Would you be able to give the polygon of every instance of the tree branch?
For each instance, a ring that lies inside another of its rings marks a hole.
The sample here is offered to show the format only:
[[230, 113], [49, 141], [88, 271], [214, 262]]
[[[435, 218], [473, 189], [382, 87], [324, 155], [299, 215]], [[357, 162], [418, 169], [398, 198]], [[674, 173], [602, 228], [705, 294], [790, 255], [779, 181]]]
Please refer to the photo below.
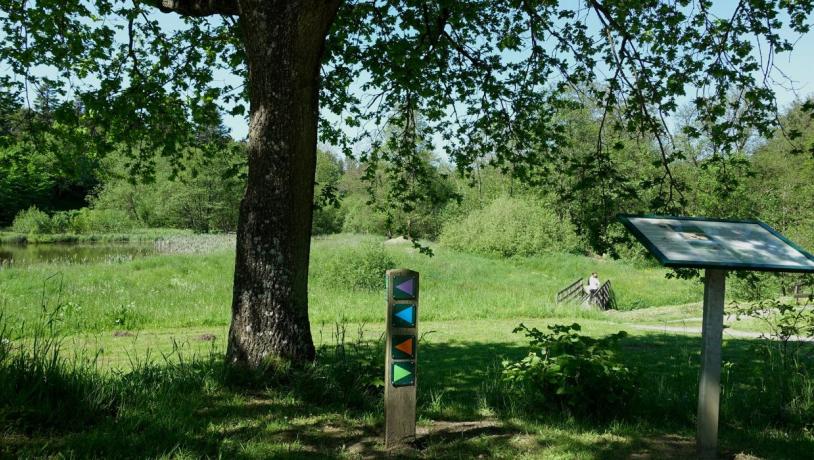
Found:
[[214, 15], [223, 15], [227, 16], [240, 15], [238, 0], [152, 0], [148, 3], [165, 13], [169, 13], [174, 12], [180, 15], [198, 17]]

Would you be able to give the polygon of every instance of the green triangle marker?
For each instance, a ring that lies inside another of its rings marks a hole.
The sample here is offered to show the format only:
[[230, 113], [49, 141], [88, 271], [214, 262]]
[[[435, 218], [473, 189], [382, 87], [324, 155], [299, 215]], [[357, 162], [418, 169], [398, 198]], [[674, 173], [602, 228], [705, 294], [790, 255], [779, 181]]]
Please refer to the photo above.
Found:
[[392, 372], [392, 376], [393, 384], [399, 386], [408, 385], [412, 385], [414, 381], [413, 377], [414, 373], [414, 368], [412, 363], [393, 363]]
[[410, 371], [401, 366], [397, 364], [397, 365], [394, 366], [394, 379], [398, 381], [399, 380], [412, 374]]

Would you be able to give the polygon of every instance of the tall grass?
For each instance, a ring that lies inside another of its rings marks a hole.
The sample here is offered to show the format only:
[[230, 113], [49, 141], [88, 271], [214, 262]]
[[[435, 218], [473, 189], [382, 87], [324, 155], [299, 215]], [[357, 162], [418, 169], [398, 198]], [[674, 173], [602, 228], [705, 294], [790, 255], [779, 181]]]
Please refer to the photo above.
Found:
[[[43, 307], [39, 322], [13, 328], [0, 316], [0, 439], [0, 456], [36, 456], [57, 454], [68, 457], [108, 457], [112, 458], [177, 455], [234, 457], [244, 446], [221, 443], [222, 439], [258, 414], [246, 410], [259, 400], [273, 407], [317, 406], [323, 410], [380, 415], [382, 383], [378, 366], [383, 360], [383, 343], [348, 337], [346, 325], [337, 325], [329, 343], [317, 349], [317, 361], [301, 367], [271, 361], [260, 370], [236, 369], [224, 364], [222, 351], [213, 349], [209, 353], [185, 355], [177, 345], [169, 352], [157, 355], [149, 353], [132, 356], [128, 370], [110, 372], [100, 367], [97, 351], [66, 353], [58, 326], [61, 306], [57, 300], [55, 307]], [[26, 442], [15, 446], [15, 438], [53, 440], [41, 446]], [[288, 417], [271, 411], [269, 420], [288, 425]]]
[[131, 242], [152, 242], [164, 238], [195, 235], [191, 230], [164, 228], [151, 228], [147, 229], [132, 229], [125, 232], [89, 232], [84, 234], [66, 233], [40, 234], [30, 234], [11, 231], [0, 231], [0, 244], [48, 244], [71, 243], [108, 243]]
[[22, 326], [14, 333], [0, 312], [0, 394], [2, 398], [0, 405], [0, 425], [27, 432], [36, 429], [61, 429], [92, 423], [103, 417], [115, 414], [116, 400], [112, 385], [97, 371], [95, 356], [86, 357], [75, 355], [69, 360], [62, 352], [62, 341], [56, 331], [57, 309], [43, 317], [43, 321], [29, 324], [30, 330]]
[[[58, 454], [67, 457], [284, 457], [302, 455], [348, 456], [341, 445], [366, 436], [376, 439], [382, 430], [383, 339], [368, 340], [364, 327], [335, 323], [321, 338], [316, 363], [298, 368], [274, 361], [258, 372], [225, 367], [221, 348], [188, 356], [179, 343], [166, 353], [134, 353], [126, 370], [112, 371], [102, 369], [93, 348], [86, 354], [70, 352], [58, 330], [60, 301], [54, 298], [40, 305], [41, 323], [27, 325], [29, 332], [0, 321], [0, 427], [0, 457], [32, 457]], [[506, 429], [530, 433], [538, 443], [515, 445], [507, 439], [478, 451], [485, 456], [547, 456], [540, 449], [560, 449], [572, 456], [580, 447], [604, 442], [591, 434], [607, 432], [617, 439], [667, 432], [686, 433], [693, 426], [698, 369], [698, 338], [637, 333], [622, 340], [619, 359], [636, 373], [636, 391], [626, 412], [607, 415], [615, 422], [599, 422], [549, 410], [533, 413], [523, 409], [522, 395], [510, 395], [500, 383], [500, 357], [521, 357], [527, 352], [521, 343], [504, 342], [506, 336], [487, 332], [515, 323], [490, 321], [481, 332], [463, 331], [458, 341], [438, 341], [422, 336], [418, 416], [423, 425], [435, 420], [469, 420], [485, 418], [504, 420]], [[800, 458], [813, 441], [806, 433], [814, 419], [801, 405], [798, 419], [772, 419], [774, 403], [770, 363], [752, 353], [750, 341], [726, 341], [722, 399], [721, 432], [725, 445], [771, 458]], [[456, 441], [429, 438], [429, 457], [458, 450], [447, 442], [459, 442], [468, 435], [456, 434]], [[605, 446], [603, 452], [625, 457], [625, 446]], [[800, 383], [808, 385], [809, 402], [812, 377], [801, 373]], [[601, 335], [609, 329], [593, 329], [591, 335]]]

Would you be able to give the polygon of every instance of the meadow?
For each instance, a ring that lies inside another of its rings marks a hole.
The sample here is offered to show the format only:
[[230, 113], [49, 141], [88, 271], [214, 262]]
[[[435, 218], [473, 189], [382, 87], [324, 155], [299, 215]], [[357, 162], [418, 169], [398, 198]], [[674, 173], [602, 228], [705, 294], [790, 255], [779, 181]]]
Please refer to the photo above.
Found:
[[[0, 432], [0, 456], [18, 456], [203, 458], [373, 458], [383, 456], [381, 385], [383, 356], [384, 288], [352, 288], [354, 257], [371, 247], [375, 237], [340, 235], [313, 240], [309, 313], [319, 356], [314, 366], [259, 374], [234, 372], [222, 364], [229, 318], [233, 256], [227, 242], [202, 250], [177, 247], [168, 254], [90, 264], [52, 263], [0, 270], [0, 303], [4, 327], [0, 327], [0, 420], [6, 428]], [[406, 244], [387, 244], [383, 253], [396, 265], [421, 272], [420, 349], [418, 404], [419, 439], [414, 446], [397, 454], [410, 458], [683, 458], [692, 457], [700, 336], [634, 329], [633, 324], [655, 324], [700, 316], [701, 285], [696, 281], [665, 279], [665, 270], [651, 266], [565, 254], [513, 259], [484, 258], [433, 246], [435, 257], [422, 256]], [[626, 329], [617, 357], [635, 375], [635, 392], [624, 411], [594, 418], [555, 411], [527, 412], [506, 396], [500, 383], [501, 361], [522, 358], [528, 351], [528, 341], [511, 331], [521, 322], [534, 327], [578, 322], [587, 336], [602, 337]], [[793, 411], [782, 410], [777, 399], [778, 363], [765, 353], [765, 342], [725, 336], [721, 440], [723, 458], [802, 458], [814, 451], [811, 420], [814, 413], [814, 386], [809, 379], [789, 380], [794, 389], [808, 384], [809, 394], [798, 390]], [[613, 282], [620, 311], [604, 312], [553, 303], [556, 291], [593, 270]]]
[[[63, 330], [71, 332], [92, 332], [120, 329], [168, 328], [225, 325], [229, 324], [234, 252], [226, 243], [202, 254], [180, 248], [172, 254], [95, 264], [39, 264], [13, 270], [0, 270], [0, 304], [8, 318], [15, 322], [31, 321], [40, 315], [43, 303], [62, 303], [61, 322]], [[564, 317], [605, 318], [600, 312], [569, 307], [558, 307], [555, 302], [556, 292], [580, 277], [586, 279], [593, 270], [614, 284], [620, 311], [644, 307], [698, 303], [703, 287], [697, 282], [665, 279], [666, 270], [659, 268], [636, 268], [622, 262], [565, 254], [557, 254], [512, 260], [489, 258], [454, 252], [435, 246], [433, 258], [419, 254], [407, 244], [386, 245], [386, 253], [396, 265], [418, 271], [422, 277], [422, 321], [540, 317]], [[380, 289], [358, 289], [349, 286], [341, 271], [354, 269], [354, 254], [360, 247], [376, 242], [376, 237], [341, 235], [316, 239], [313, 245], [309, 297], [311, 323], [382, 323], [384, 316], [382, 301], [385, 280], [382, 275]]]

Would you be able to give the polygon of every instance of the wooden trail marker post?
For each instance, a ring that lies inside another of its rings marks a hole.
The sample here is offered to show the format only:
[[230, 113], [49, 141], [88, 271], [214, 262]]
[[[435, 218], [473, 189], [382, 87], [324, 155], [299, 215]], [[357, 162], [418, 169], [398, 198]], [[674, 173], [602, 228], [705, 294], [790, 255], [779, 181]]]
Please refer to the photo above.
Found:
[[387, 448], [403, 445], [415, 439], [416, 429], [417, 346], [419, 273], [406, 269], [387, 270], [387, 294], [385, 381], [385, 444]]
[[671, 216], [619, 215], [619, 219], [664, 266], [676, 268], [692, 268], [705, 269], [705, 279], [703, 313], [701, 366], [699, 380], [696, 442], [699, 459], [713, 459], [717, 457], [717, 447], [720, 401], [720, 385], [724, 303], [725, 299], [725, 281], [727, 270], [743, 270], [814, 273], [814, 257], [764, 223], [756, 220], [728, 220]]

